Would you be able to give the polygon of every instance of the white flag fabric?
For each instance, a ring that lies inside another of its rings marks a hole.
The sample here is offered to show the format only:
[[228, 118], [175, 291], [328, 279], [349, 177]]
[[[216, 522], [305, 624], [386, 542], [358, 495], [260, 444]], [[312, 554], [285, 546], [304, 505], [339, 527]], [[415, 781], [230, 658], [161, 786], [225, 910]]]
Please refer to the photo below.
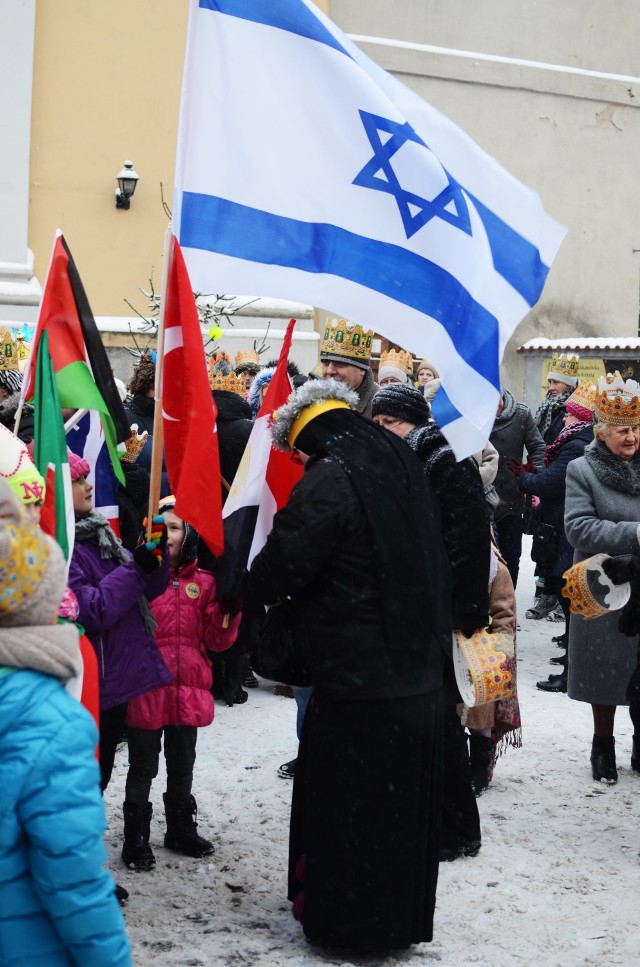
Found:
[[306, 0], [192, 0], [181, 104], [173, 218], [195, 291], [254, 292], [320, 306], [374, 330], [437, 366], [443, 387], [433, 405], [436, 418], [459, 458], [482, 449], [493, 425], [499, 394], [499, 365], [507, 339], [539, 297], [565, 230], [544, 211], [538, 195], [515, 179], [442, 114], [368, 59], [330, 20]]

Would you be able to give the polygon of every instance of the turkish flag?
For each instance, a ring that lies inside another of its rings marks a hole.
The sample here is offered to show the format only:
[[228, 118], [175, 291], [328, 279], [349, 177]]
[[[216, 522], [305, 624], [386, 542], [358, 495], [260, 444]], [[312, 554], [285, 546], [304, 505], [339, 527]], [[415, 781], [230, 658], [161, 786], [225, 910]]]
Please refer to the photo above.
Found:
[[217, 411], [211, 392], [198, 313], [190, 281], [179, 244], [174, 237], [167, 284], [162, 366], [162, 410], [166, 465], [172, 492], [176, 499], [175, 514], [195, 528], [214, 555], [219, 556], [223, 549], [223, 538], [219, 456], [216, 426]]

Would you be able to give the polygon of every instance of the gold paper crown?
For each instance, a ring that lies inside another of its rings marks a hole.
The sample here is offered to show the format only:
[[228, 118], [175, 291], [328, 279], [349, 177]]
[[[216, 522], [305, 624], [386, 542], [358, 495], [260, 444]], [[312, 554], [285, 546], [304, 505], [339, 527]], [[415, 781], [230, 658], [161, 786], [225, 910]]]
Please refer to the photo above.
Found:
[[[19, 369], [19, 362], [20, 358], [24, 358], [19, 355], [17, 339], [11, 329], [7, 328], [0, 328], [0, 370], [8, 370], [15, 371]], [[28, 348], [25, 354], [28, 355]]]
[[[603, 615], [612, 610], [620, 610], [630, 597], [630, 584], [614, 586], [605, 575], [601, 566], [603, 561], [608, 559], [609, 555], [601, 553], [575, 564], [564, 573], [565, 583], [561, 593], [570, 601], [570, 611], [586, 620], [591, 620]], [[589, 573], [595, 574], [599, 585], [604, 585], [607, 590], [599, 592], [599, 599], [595, 595], [588, 578]]]
[[253, 349], [243, 349], [245, 350], [240, 350], [236, 353], [235, 362], [235, 367], [237, 368], [244, 364], [251, 364], [260, 367], [260, 361], [258, 352]]
[[246, 393], [246, 382], [244, 373], [238, 374], [232, 371], [229, 375], [223, 375], [221, 371], [214, 372], [210, 366], [209, 377], [209, 382], [211, 390], [232, 392], [244, 397]]
[[612, 376], [600, 377], [596, 394], [595, 411], [598, 420], [603, 423], [616, 426], [635, 426], [640, 425], [640, 388], [635, 380], [624, 380], [617, 370]]
[[392, 349], [381, 353], [379, 367], [390, 366], [400, 369], [409, 375], [413, 374], [413, 362], [412, 355], [408, 351]]
[[355, 360], [359, 362], [368, 364], [371, 356], [373, 338], [374, 334], [373, 330], [364, 331], [360, 324], [351, 324], [343, 319], [332, 319], [327, 321], [320, 349], [321, 358], [326, 355], [342, 357]]
[[463, 699], [467, 705], [472, 706], [493, 702], [510, 696], [513, 690], [513, 677], [507, 666], [507, 653], [499, 648], [509, 640], [512, 649], [512, 640], [509, 636], [493, 634], [484, 630], [478, 630], [468, 640], [463, 633], [455, 633], [455, 638], [465, 664], [464, 673], [465, 681], [461, 682], [458, 677], [461, 671], [459, 665], [456, 669], [456, 676]]
[[132, 463], [136, 462], [146, 443], [148, 438], [148, 431], [145, 430], [142, 434], [138, 434], [138, 424], [132, 424], [130, 428], [132, 430], [132, 434], [124, 443], [127, 451], [120, 456], [121, 462]]
[[582, 407], [592, 412], [595, 410], [597, 389], [595, 385], [585, 381], [579, 383], [577, 387], [567, 401], [567, 404], [572, 403]]
[[579, 357], [574, 355], [568, 357], [566, 353], [562, 353], [554, 352], [548, 373], [548, 377], [552, 377], [553, 373], [561, 374], [568, 377], [577, 378], [579, 365]]

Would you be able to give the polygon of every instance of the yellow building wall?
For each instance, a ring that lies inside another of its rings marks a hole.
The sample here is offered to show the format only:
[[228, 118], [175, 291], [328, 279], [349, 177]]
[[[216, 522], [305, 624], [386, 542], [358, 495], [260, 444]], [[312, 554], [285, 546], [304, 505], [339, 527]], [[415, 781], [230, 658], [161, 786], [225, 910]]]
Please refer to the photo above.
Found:
[[[168, 205], [172, 200], [178, 115], [188, 13], [188, 0], [38, 0], [36, 13], [30, 178], [29, 244], [35, 255], [35, 275], [44, 284], [55, 230], [61, 228], [73, 254], [95, 315], [130, 315], [125, 297], [143, 312], [146, 304], [138, 289], [146, 286], [153, 267], [156, 289], [160, 288], [163, 239], [168, 220], [161, 205], [160, 182]], [[132, 160], [140, 179], [129, 211], [115, 209], [116, 176], [126, 158]]]

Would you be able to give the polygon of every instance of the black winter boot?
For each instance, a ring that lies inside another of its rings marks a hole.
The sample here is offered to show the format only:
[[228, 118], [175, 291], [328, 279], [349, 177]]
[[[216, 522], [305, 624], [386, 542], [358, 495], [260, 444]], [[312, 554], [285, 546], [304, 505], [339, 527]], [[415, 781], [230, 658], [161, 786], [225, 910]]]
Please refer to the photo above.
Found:
[[469, 738], [471, 782], [474, 793], [478, 798], [489, 786], [489, 767], [491, 763], [494, 748], [494, 744], [491, 737], [476, 735], [472, 733]]
[[613, 736], [607, 736], [603, 737], [594, 735], [592, 743], [591, 758], [592, 774], [594, 780], [614, 784], [618, 781], [618, 775], [616, 767], [615, 750], [615, 740]]
[[211, 842], [198, 835], [196, 818], [197, 814], [197, 805], [193, 795], [186, 800], [171, 800], [165, 792], [163, 796], [167, 828], [164, 840], [164, 847], [191, 857], [198, 858], [214, 853], [214, 848]]
[[131, 869], [150, 871], [155, 865], [156, 861], [152, 850], [149, 844], [150, 828], [150, 823], [152, 815], [152, 804], [148, 802], [143, 806], [130, 802], [125, 801], [123, 805], [124, 819], [124, 842], [122, 850], [122, 858], [126, 866]]

